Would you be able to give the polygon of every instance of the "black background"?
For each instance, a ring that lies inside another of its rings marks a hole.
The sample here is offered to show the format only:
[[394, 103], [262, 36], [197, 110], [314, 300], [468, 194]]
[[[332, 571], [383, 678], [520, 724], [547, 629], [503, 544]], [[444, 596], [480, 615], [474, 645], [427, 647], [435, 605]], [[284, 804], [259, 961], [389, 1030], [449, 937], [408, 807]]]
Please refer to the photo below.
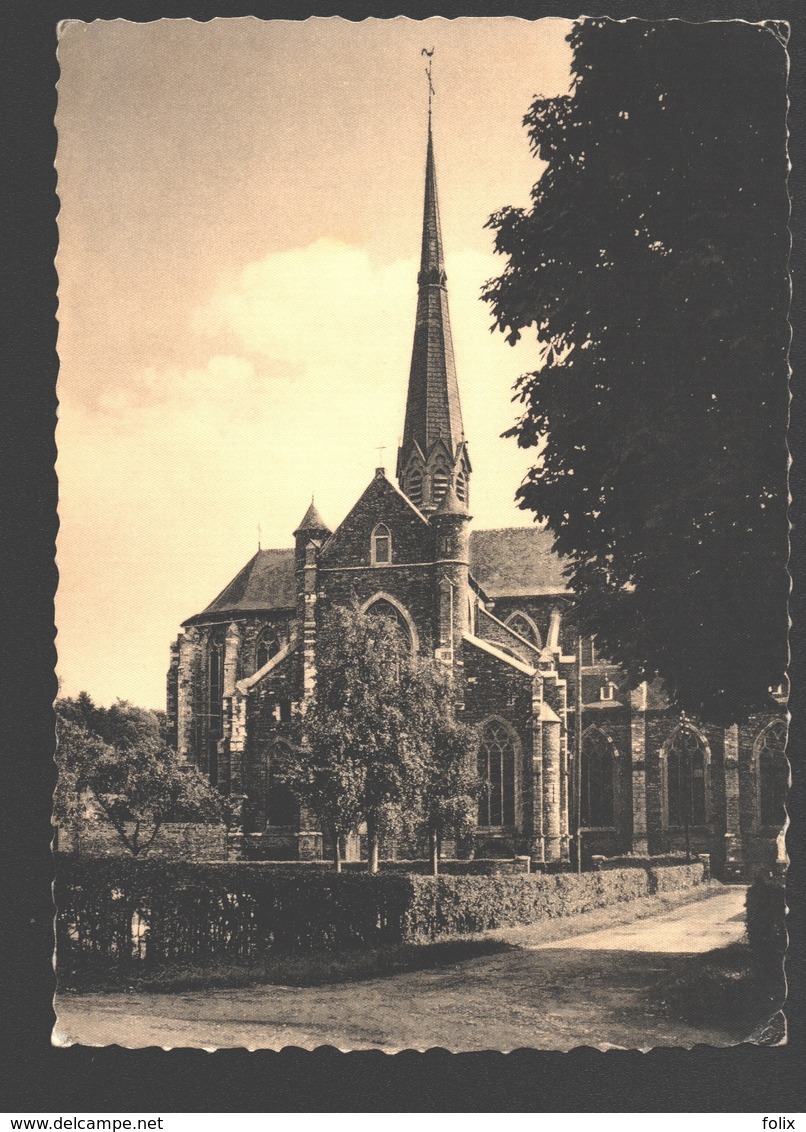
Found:
[[[3, 959], [8, 981], [1, 1012], [6, 1047], [0, 1071], [0, 1109], [24, 1112], [630, 1112], [794, 1112], [806, 1109], [803, 984], [803, 838], [804, 648], [801, 515], [804, 414], [798, 381], [803, 359], [802, 254], [804, 175], [803, 45], [804, 17], [796, 0], [610, 0], [605, 4], [507, 0], [498, 6], [467, 0], [389, 3], [384, 0], [322, 0], [228, 3], [223, 0], [5, 0], [0, 13], [0, 92], [2, 193], [0, 272], [3, 317], [0, 419], [3, 428], [0, 537], [2, 761], [0, 765]], [[52, 928], [50, 836], [55, 648], [53, 618], [57, 485], [53, 469], [55, 442], [57, 198], [55, 194], [56, 25], [59, 20], [193, 18], [249, 15], [289, 19], [333, 15], [353, 19], [399, 15], [411, 17], [509, 15], [524, 17], [598, 15], [646, 18], [788, 20], [791, 24], [790, 115], [793, 219], [793, 408], [790, 441], [793, 457], [792, 729], [789, 746], [795, 780], [791, 797], [790, 870], [789, 1042], [786, 1047], [676, 1050], [537, 1052], [450, 1054], [443, 1050], [399, 1053], [282, 1050], [274, 1052], [52, 1048]]]

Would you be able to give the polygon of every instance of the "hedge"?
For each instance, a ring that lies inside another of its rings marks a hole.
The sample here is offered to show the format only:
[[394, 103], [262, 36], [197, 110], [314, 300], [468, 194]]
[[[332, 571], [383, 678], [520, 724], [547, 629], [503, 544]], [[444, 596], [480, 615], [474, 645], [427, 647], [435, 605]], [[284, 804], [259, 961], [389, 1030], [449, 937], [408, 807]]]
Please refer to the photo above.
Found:
[[753, 978], [754, 1007], [760, 1019], [765, 1021], [781, 1008], [786, 997], [786, 981], [784, 969], [784, 961], [788, 941], [786, 923], [786, 895], [783, 885], [766, 883], [762, 880], [756, 880], [747, 890], [745, 907], [746, 913], [746, 928], [751, 958], [751, 970]]
[[56, 884], [58, 962], [75, 965], [192, 963], [209, 960], [252, 962], [270, 953], [286, 954], [374, 947], [449, 934], [476, 932], [574, 914], [647, 895], [653, 887], [647, 870], [629, 869], [597, 873], [547, 875], [426, 877], [400, 873], [326, 873], [318, 870], [284, 869], [258, 862], [196, 864], [187, 862], [142, 861], [94, 858], [59, 862]]
[[[530, 858], [525, 856], [513, 858], [482, 858], [464, 859], [444, 858], [440, 860], [439, 870], [442, 875], [465, 875], [482, 876], [515, 875], [531, 872]], [[380, 873], [399, 873], [421, 875], [431, 875], [432, 867], [430, 861], [422, 859], [380, 859], [379, 864]], [[265, 867], [293, 870], [310, 870], [331, 873], [333, 868], [332, 863], [319, 860], [270, 860], [260, 858], [260, 863]], [[367, 861], [342, 861], [342, 870], [346, 873], [367, 873]]]
[[706, 879], [704, 867], [700, 861], [696, 863], [661, 866], [649, 866], [650, 889], [651, 893], [662, 893], [676, 891], [694, 886], [701, 883]]
[[544, 875], [534, 874], [511, 877], [443, 877], [437, 878], [411, 877], [412, 896], [406, 917], [406, 929], [408, 938], [433, 938], [442, 934], [460, 934], [534, 923], [546, 919], [572, 915], [620, 902], [637, 899], [650, 893], [647, 872], [630, 869], [600, 873]]

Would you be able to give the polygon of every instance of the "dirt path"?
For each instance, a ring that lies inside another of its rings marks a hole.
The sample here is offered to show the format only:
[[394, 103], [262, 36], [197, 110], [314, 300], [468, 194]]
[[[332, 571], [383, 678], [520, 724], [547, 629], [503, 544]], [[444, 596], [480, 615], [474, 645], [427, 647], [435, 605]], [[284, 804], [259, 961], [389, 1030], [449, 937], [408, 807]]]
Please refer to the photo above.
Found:
[[407, 972], [386, 978], [318, 987], [264, 986], [170, 994], [62, 994], [58, 1001], [57, 1039], [64, 1044], [106, 1045], [280, 1048], [289, 1045], [311, 1048], [326, 1044], [342, 1049], [424, 1049], [438, 1046], [454, 1051], [530, 1047], [565, 1050], [580, 1045], [647, 1049], [661, 1045], [733, 1045], [742, 1035], [680, 1023], [653, 1006], [657, 986], [696, 963], [695, 956], [740, 939], [743, 933], [744, 888], [734, 887], [706, 900], [673, 909], [660, 916], [546, 943], [523, 928], [504, 934], [512, 946], [502, 952], [469, 960], [447, 969]]

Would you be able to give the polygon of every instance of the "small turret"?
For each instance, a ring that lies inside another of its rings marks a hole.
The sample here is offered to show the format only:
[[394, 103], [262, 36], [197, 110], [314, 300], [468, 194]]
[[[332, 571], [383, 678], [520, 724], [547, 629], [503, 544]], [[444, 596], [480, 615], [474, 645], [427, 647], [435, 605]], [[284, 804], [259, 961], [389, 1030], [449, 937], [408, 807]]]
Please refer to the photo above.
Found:
[[294, 533], [295, 539], [304, 534], [308, 538], [315, 538], [320, 540], [330, 535], [332, 532], [322, 518], [318, 510], [312, 497], [311, 503], [298, 527]]
[[313, 693], [316, 673], [316, 640], [317, 622], [316, 611], [318, 579], [317, 561], [319, 549], [332, 532], [321, 517], [312, 498], [311, 503], [294, 535], [295, 541], [295, 569], [297, 596], [297, 615], [302, 637], [303, 686], [305, 700]]
[[[430, 521], [436, 540], [436, 563], [439, 573], [440, 598], [439, 603], [439, 657], [449, 662], [454, 674], [462, 665], [462, 637], [470, 628], [469, 545], [469, 526], [471, 517], [464, 501], [460, 499], [451, 481]], [[457, 697], [461, 697], [461, 680], [457, 680]]]
[[295, 546], [295, 557], [297, 568], [304, 564], [306, 559], [306, 548], [313, 542], [317, 548], [333, 533], [322, 518], [312, 498], [311, 503], [298, 527], [294, 532]]
[[438, 507], [429, 520], [435, 532], [436, 536], [437, 561], [456, 561], [469, 565], [469, 525], [471, 518], [464, 500], [460, 499], [452, 482], [450, 482]]

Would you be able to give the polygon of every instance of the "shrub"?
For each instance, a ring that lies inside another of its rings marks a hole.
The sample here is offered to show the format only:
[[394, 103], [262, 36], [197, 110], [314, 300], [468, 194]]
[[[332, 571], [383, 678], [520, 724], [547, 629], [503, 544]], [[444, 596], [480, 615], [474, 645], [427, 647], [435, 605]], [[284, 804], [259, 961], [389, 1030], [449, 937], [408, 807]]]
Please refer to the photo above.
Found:
[[441, 934], [461, 934], [537, 922], [541, 920], [574, 914], [647, 895], [649, 890], [647, 872], [636, 870], [603, 873], [477, 877], [443, 877], [439, 878], [411, 877], [412, 897], [406, 916], [406, 928], [408, 936], [432, 938]]
[[334, 950], [400, 941], [410, 890], [406, 876], [339, 875], [318, 870], [285, 870], [252, 863], [198, 865], [147, 861], [93, 859], [59, 863], [56, 882], [57, 940], [60, 958], [77, 961], [101, 959], [125, 965], [138, 959], [150, 964], [162, 962], [193, 962], [214, 957], [246, 961], [261, 957], [270, 949], [283, 953]]
[[746, 929], [751, 955], [751, 972], [753, 983], [754, 1008], [759, 1019], [765, 1021], [779, 1010], [786, 996], [786, 982], [784, 972], [784, 960], [787, 944], [785, 889], [781, 886], [757, 880], [748, 888], [746, 898]]
[[349, 871], [340, 874], [315, 866], [286, 868], [267, 862], [203, 863], [98, 858], [60, 860], [56, 880], [58, 958], [65, 967], [190, 964], [209, 961], [256, 962], [271, 954], [286, 955], [368, 948], [449, 934], [466, 934], [571, 915], [646, 896], [651, 890], [648, 871], [635, 868], [577, 875], [572, 873], [433, 877], [391, 871], [375, 875]]
[[650, 890], [653, 894], [677, 891], [703, 883], [706, 879], [704, 866], [701, 862], [696, 863], [659, 866], [653, 865], [649, 867]]

